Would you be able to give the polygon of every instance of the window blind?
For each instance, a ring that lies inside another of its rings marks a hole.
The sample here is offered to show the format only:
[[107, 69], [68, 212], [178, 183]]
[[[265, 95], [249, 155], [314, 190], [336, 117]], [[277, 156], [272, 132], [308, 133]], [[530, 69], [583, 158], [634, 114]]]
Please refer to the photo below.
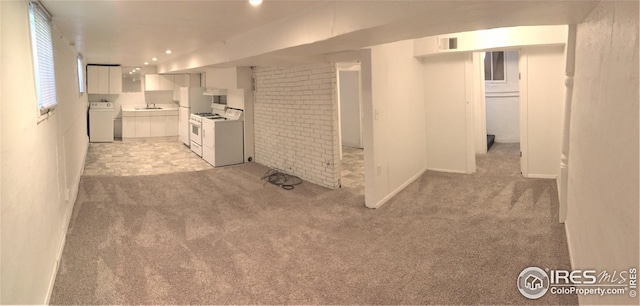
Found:
[[38, 105], [41, 113], [45, 113], [50, 109], [54, 108], [57, 104], [55, 79], [53, 50], [51, 28], [49, 22], [49, 17], [45, 11], [38, 3], [30, 2], [30, 14], [31, 34], [34, 64], [34, 72]]

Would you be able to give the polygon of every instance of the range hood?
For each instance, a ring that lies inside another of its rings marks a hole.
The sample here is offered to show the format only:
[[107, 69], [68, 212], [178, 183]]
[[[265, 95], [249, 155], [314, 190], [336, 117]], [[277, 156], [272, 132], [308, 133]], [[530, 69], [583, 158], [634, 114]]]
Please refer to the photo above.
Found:
[[215, 88], [207, 88], [203, 94], [203, 95], [214, 96], [219, 96], [226, 95], [227, 93], [227, 89]]

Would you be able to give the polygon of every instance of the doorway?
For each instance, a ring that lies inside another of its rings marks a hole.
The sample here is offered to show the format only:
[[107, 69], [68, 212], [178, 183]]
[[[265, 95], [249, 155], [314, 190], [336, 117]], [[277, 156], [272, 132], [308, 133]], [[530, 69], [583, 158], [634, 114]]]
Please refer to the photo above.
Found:
[[350, 188], [355, 190], [359, 193], [364, 194], [364, 151], [362, 137], [362, 109], [361, 94], [360, 63], [337, 63], [337, 70], [338, 109], [341, 170], [341, 187]]
[[[482, 137], [486, 136], [486, 149], [478, 150], [477, 163], [477, 171], [483, 171], [495, 166], [496, 161], [500, 162], [505, 171], [521, 172], [520, 158], [521, 118], [520, 86], [519, 51], [495, 50], [496, 51], [479, 52], [477, 57], [481, 62], [482, 70], [480, 74], [482, 78], [482, 97], [484, 101], [484, 130]], [[488, 156], [484, 156], [485, 151]]]

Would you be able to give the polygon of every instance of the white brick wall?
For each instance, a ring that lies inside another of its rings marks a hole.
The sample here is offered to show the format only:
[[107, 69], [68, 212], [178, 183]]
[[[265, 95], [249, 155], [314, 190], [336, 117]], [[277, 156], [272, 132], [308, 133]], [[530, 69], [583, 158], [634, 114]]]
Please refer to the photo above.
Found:
[[334, 189], [339, 187], [340, 173], [338, 167], [339, 156], [336, 93], [336, 72], [333, 64], [323, 63], [318, 64], [290, 67], [259, 67], [254, 70], [257, 88], [254, 107], [255, 143], [255, 161], [270, 167], [274, 167], [298, 176], [307, 181], [326, 187]]

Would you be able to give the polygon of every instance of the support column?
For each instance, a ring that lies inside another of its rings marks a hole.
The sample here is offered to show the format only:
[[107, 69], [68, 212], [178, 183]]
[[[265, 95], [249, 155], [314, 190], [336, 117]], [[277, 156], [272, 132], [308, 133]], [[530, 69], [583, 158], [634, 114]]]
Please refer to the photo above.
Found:
[[567, 217], [568, 193], [569, 154], [570, 134], [570, 125], [573, 89], [573, 81], [575, 70], [575, 54], [576, 32], [576, 25], [569, 25], [567, 42], [566, 47], [565, 96], [565, 100], [562, 143], [560, 166], [560, 175], [558, 180], [559, 202], [559, 222], [564, 223]]

